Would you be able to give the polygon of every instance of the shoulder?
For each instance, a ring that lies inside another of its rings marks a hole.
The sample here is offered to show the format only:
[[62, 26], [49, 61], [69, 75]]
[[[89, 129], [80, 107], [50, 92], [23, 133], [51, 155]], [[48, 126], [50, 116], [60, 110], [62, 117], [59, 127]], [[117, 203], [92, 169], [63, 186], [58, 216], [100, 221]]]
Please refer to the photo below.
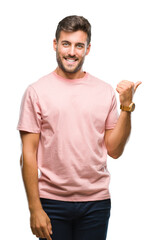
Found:
[[25, 90], [24, 91], [23, 96], [23, 100], [27, 98], [32, 99], [38, 99], [41, 94], [48, 86], [49, 89], [49, 83], [52, 78], [52, 73], [50, 73], [48, 74], [43, 76], [34, 82], [33, 82], [27, 86]]
[[25, 94], [38, 97], [44, 92], [48, 89], [50, 88], [50, 82], [52, 82], [53, 76], [52, 72], [48, 74], [43, 76], [35, 81], [28, 85], [25, 91]]
[[45, 75], [40, 78], [31, 84], [30, 83], [30, 87], [34, 88], [34, 90], [42, 89], [42, 88], [47, 86], [52, 79], [53, 77], [52, 72], [50, 73]]

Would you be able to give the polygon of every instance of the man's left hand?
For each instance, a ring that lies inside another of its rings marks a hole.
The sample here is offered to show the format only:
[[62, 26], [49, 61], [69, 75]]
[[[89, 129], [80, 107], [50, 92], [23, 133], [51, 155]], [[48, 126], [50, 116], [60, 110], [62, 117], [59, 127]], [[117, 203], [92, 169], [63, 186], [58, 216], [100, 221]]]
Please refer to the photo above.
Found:
[[125, 106], [129, 106], [131, 104], [133, 97], [134, 94], [137, 88], [142, 82], [140, 81], [136, 82], [136, 83], [128, 81], [129, 80], [124, 80], [120, 82], [117, 86], [116, 90], [119, 94], [120, 104], [121, 104]]

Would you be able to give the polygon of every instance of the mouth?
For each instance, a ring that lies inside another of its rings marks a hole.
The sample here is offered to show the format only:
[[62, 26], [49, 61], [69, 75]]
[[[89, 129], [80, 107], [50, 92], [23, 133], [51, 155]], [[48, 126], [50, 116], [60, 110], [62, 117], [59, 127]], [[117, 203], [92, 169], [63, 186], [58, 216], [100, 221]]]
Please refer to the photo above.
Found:
[[75, 58], [64, 57], [64, 58], [67, 62], [71, 63], [71, 64], [76, 62], [76, 61], [79, 59]]

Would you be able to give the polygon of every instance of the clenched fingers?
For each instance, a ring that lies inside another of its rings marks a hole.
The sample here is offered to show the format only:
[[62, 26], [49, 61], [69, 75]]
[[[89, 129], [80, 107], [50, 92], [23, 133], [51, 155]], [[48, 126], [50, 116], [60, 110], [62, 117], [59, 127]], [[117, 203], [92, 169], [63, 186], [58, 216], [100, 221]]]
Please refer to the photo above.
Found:
[[48, 240], [52, 240], [51, 236], [49, 235], [52, 233], [49, 233], [48, 226], [44, 227], [43, 226], [42, 231], [45, 239], [46, 238]]
[[131, 90], [134, 88], [134, 83], [126, 80], [121, 81], [119, 84], [118, 84], [116, 89], [118, 93], [121, 93], [122, 91]]
[[36, 237], [41, 238], [46, 238], [48, 240], [52, 240], [51, 236], [49, 235], [53, 233], [52, 232], [50, 233], [48, 229], [48, 226], [44, 226], [38, 227], [38, 226], [35, 228], [31, 228], [34, 235], [36, 235]]
[[50, 219], [46, 213], [43, 209], [39, 209], [41, 210], [36, 210], [31, 212], [30, 222], [31, 226], [31, 231], [32, 229], [33, 234], [40, 238], [46, 238], [48, 240], [52, 240], [50, 235], [52, 234], [52, 228]]

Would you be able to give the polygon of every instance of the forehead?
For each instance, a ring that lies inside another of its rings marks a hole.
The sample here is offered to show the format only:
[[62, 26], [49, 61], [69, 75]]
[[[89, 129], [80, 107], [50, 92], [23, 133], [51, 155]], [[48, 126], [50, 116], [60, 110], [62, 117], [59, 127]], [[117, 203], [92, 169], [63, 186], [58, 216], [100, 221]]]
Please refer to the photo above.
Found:
[[60, 34], [59, 41], [68, 41], [72, 43], [78, 43], [76, 42], [85, 43], [87, 42], [87, 33], [83, 32], [85, 31], [79, 30], [78, 31], [72, 32], [61, 31]]

